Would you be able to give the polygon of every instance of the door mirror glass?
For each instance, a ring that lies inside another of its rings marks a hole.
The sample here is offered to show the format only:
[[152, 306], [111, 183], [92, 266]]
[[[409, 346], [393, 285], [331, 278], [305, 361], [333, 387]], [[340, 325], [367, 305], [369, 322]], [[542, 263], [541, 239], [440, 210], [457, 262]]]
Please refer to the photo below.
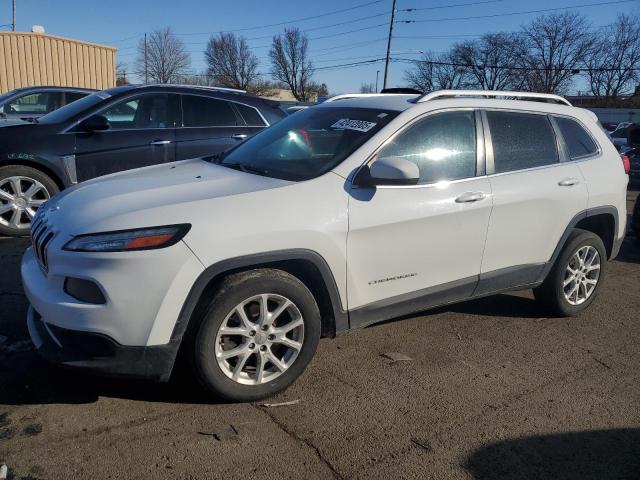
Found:
[[405, 159], [397, 157], [377, 158], [369, 167], [369, 179], [371, 185], [414, 185], [418, 183], [420, 175], [419, 168], [415, 163]]
[[110, 129], [110, 124], [108, 120], [105, 116], [101, 115], [93, 115], [85, 120], [81, 125], [82, 129], [89, 132], [100, 131], [104, 131]]

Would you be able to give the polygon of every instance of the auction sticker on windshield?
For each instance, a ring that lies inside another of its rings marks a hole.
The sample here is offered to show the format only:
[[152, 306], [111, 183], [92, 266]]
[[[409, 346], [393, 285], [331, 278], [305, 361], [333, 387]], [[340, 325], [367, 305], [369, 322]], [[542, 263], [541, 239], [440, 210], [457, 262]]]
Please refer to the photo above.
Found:
[[367, 121], [347, 119], [341, 119], [334, 123], [330, 128], [353, 130], [363, 132], [367, 132], [377, 125], [376, 123]]

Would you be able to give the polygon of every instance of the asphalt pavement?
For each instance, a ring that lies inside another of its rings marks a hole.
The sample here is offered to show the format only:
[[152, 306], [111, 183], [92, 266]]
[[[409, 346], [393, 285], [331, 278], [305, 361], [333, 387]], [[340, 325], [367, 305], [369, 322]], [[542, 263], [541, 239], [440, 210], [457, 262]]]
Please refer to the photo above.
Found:
[[[226, 404], [210, 399], [181, 375], [168, 384], [98, 378], [57, 369], [38, 359], [29, 342], [25, 324], [26, 303], [19, 278], [19, 260], [29, 241], [22, 239], [0, 239], [0, 463], [8, 465], [10, 479], [199, 479], [224, 478], [303, 479], [345, 478], [488, 479], [640, 479], [640, 241], [629, 233], [617, 260], [611, 263], [598, 298], [586, 312], [574, 318], [547, 318], [534, 302], [530, 292], [497, 295], [382, 324], [321, 341], [317, 355], [303, 376], [287, 391], [267, 401], [250, 404]], [[629, 207], [639, 192], [629, 191]]]

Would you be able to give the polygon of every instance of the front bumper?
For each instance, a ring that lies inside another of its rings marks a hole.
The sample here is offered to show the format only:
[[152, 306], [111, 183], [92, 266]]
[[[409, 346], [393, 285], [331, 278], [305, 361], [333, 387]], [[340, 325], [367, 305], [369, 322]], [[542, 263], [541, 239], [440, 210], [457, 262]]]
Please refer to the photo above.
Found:
[[177, 342], [159, 346], [143, 347], [124, 346], [105, 335], [94, 333], [69, 330], [46, 323], [35, 309], [30, 305], [27, 316], [27, 324], [30, 336], [39, 354], [49, 362], [65, 367], [81, 369], [105, 375], [128, 378], [143, 378], [160, 381], [167, 381], [170, 377], [179, 346]]

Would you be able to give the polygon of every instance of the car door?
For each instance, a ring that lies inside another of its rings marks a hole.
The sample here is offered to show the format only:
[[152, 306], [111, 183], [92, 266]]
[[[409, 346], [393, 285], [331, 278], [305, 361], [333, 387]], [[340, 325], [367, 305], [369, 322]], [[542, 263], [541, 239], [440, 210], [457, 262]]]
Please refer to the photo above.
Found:
[[256, 131], [256, 127], [247, 126], [230, 101], [195, 94], [193, 95], [181, 95], [182, 101], [182, 127], [176, 130], [176, 156], [178, 160], [201, 157], [222, 152], [233, 147]]
[[587, 206], [587, 191], [583, 176], [575, 162], [561, 162], [560, 145], [549, 116], [543, 113], [491, 110], [483, 113], [488, 138], [487, 145], [487, 172], [493, 194], [493, 209], [489, 225], [478, 294], [535, 282], [550, 259], [565, 230], [576, 214], [585, 210]]
[[469, 297], [475, 288], [479, 274], [492, 201], [490, 184], [484, 175], [484, 143], [479, 116], [473, 110], [453, 110], [427, 115], [405, 128], [379, 150], [375, 158], [398, 157], [415, 162], [419, 166], [420, 180], [416, 186], [380, 186], [373, 188], [352, 187], [349, 204], [349, 229], [347, 242], [348, 298], [353, 326], [421, 310], [427, 307]]
[[79, 181], [125, 170], [175, 161], [175, 121], [179, 96], [165, 93], [149, 93], [130, 97], [120, 100], [93, 114], [103, 115], [109, 121], [109, 130], [91, 132], [83, 131], [81, 123], [75, 130], [75, 145], [76, 167]]

